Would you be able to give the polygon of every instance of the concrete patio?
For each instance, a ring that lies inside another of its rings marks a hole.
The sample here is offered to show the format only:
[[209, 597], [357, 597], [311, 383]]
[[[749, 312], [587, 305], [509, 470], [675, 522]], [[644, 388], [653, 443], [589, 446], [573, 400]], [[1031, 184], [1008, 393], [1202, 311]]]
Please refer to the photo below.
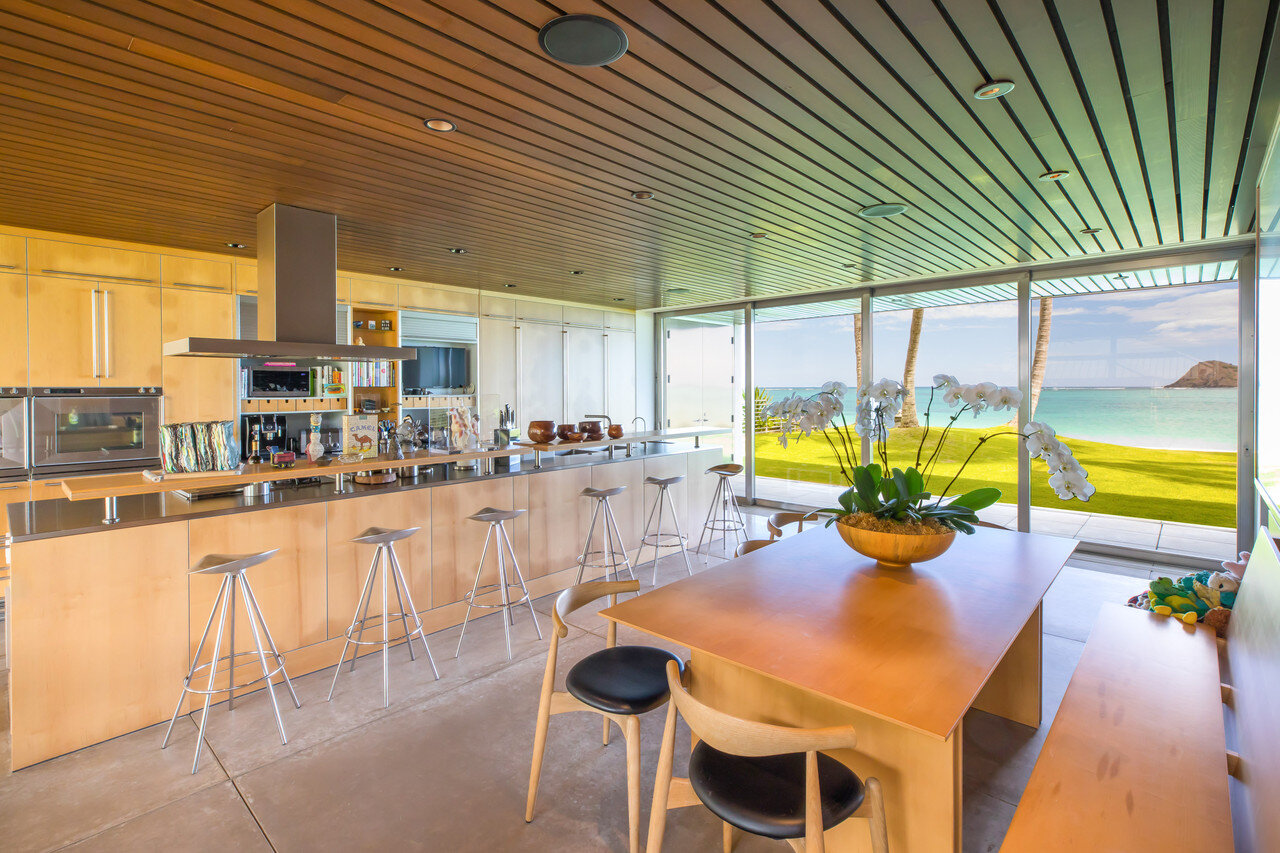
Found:
[[[1157, 555], [1192, 557], [1218, 561], [1234, 558], [1237, 554], [1235, 529], [1147, 519], [1131, 518], [1066, 509], [1031, 507], [1031, 531], [1074, 538], [1082, 542], [1149, 551]], [[757, 476], [756, 498], [813, 508], [832, 506], [845, 487]], [[1016, 505], [999, 503], [979, 513], [983, 520], [1012, 527], [1016, 519]], [[733, 483], [739, 495], [744, 494], [745, 478], [740, 476]]]

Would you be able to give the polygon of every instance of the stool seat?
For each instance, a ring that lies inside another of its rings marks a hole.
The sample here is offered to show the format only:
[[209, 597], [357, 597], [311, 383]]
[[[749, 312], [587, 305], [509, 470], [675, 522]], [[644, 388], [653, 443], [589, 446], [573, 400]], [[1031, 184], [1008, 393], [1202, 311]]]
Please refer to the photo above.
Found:
[[279, 552], [279, 548], [266, 551], [239, 555], [211, 554], [205, 556], [190, 570], [191, 574], [199, 573], [208, 574], [229, 574], [241, 572], [250, 567], [264, 562]]
[[649, 476], [644, 479], [645, 484], [657, 485], [663, 487], [667, 487], [685, 480], [685, 475], [672, 475], [674, 476], [664, 477]]
[[384, 528], [375, 526], [371, 526], [352, 539], [353, 543], [361, 544], [384, 545], [407, 538], [418, 532], [421, 528], [415, 527], [400, 529]]
[[615, 486], [615, 487], [600, 489], [589, 487], [585, 488], [580, 492], [580, 496], [592, 498], [604, 498], [617, 496], [626, 490], [626, 485]]
[[514, 519], [527, 512], [522, 509], [503, 510], [490, 507], [486, 507], [469, 517], [472, 520], [484, 522], [500, 522]]
[[[699, 799], [715, 814], [728, 823], [753, 834], [775, 839], [803, 838], [805, 834], [805, 753], [757, 757], [731, 755], [712, 748], [704, 741], [694, 747], [689, 760], [689, 780]], [[840, 823], [857, 811], [865, 797], [865, 785], [847, 766], [820, 752], [817, 759], [823, 828], [828, 829]]]
[[565, 684], [568, 692], [589, 706], [608, 713], [632, 715], [642, 714], [661, 706], [668, 700], [669, 692], [665, 667], [668, 661], [674, 661], [683, 666], [677, 656], [663, 649], [644, 646], [616, 646], [593, 653], [575, 664], [567, 674]]
[[733, 476], [744, 472], [744, 466], [736, 463], [724, 463], [724, 464], [713, 466], [704, 472], [709, 474], [713, 473], [722, 476]]

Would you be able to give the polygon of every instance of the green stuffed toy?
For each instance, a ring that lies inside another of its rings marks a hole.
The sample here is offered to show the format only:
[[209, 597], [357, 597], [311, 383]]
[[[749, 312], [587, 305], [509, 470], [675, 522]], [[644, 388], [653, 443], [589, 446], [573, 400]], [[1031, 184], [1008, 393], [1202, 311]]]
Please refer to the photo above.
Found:
[[1240, 584], [1240, 578], [1230, 570], [1218, 572], [1201, 571], [1175, 580], [1162, 576], [1151, 582], [1147, 591], [1129, 601], [1130, 605], [1175, 618], [1188, 624], [1204, 621], [1209, 622], [1218, 634], [1222, 636]]

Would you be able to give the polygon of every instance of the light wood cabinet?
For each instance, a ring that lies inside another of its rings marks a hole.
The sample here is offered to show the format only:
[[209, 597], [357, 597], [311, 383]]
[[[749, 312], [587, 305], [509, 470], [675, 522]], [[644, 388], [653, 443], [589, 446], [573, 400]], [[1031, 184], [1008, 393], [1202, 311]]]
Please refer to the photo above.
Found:
[[[234, 420], [236, 411], [238, 361], [230, 359], [170, 357], [163, 357], [164, 419], [167, 423], [195, 421]], [[235, 297], [232, 293], [184, 288], [169, 288], [162, 291], [162, 341], [172, 341], [187, 337], [234, 338]]]
[[605, 341], [606, 401], [605, 412], [617, 423], [622, 424], [625, 429], [630, 430], [636, 414], [636, 350], [634, 333], [617, 330], [608, 330], [604, 336]]
[[553, 420], [560, 422], [565, 416], [564, 330], [557, 324], [522, 322], [519, 326], [519, 398], [518, 409], [523, 423], [532, 420]]
[[58, 387], [95, 387], [99, 385], [101, 373], [100, 308], [100, 285], [95, 281], [56, 278], [44, 276], [29, 276], [28, 282], [30, 381], [33, 386]]
[[515, 318], [515, 300], [483, 294], [480, 298], [480, 313], [482, 317]]
[[[518, 406], [517, 379], [518, 351], [517, 346], [517, 331], [513, 320], [482, 317], [479, 321], [479, 347], [477, 389], [480, 396], [494, 396], [497, 406], [506, 405]], [[482, 429], [493, 429], [497, 424], [487, 425], [482, 423]], [[517, 424], [521, 424], [522, 413], [517, 411]]]
[[464, 290], [450, 290], [412, 285], [400, 285], [399, 290], [399, 299], [401, 307], [407, 310], [420, 310], [474, 315], [479, 313], [480, 301], [478, 293]]
[[21, 274], [0, 273], [0, 386], [26, 386], [28, 382], [27, 277]]
[[54, 387], [124, 387], [161, 385], [161, 291], [159, 287], [31, 275], [28, 280], [29, 344], [32, 386]]
[[161, 290], [155, 287], [116, 283], [102, 283], [102, 313], [101, 317], [102, 373], [100, 384], [104, 387], [158, 386], [162, 385]]
[[604, 312], [600, 310], [575, 306], [563, 306], [563, 323], [571, 325], [583, 326], [598, 329], [603, 326], [604, 318]]
[[605, 312], [604, 319], [604, 324], [607, 329], [615, 329], [634, 332], [636, 329], [636, 315], [632, 313], [612, 312]]
[[0, 272], [21, 272], [26, 270], [26, 239], [18, 235], [0, 234]]
[[599, 329], [588, 329], [565, 326], [564, 337], [566, 419], [577, 422], [587, 415], [604, 413], [605, 401], [605, 338]]
[[29, 272], [45, 275], [65, 275], [102, 280], [155, 284], [161, 280], [161, 256], [157, 253], [35, 238], [27, 240]]
[[350, 278], [350, 302], [354, 305], [386, 309], [393, 309], [397, 307], [398, 301], [397, 285], [393, 283], [388, 283], [356, 278]]
[[165, 255], [161, 261], [162, 284], [166, 286], [183, 287], [198, 290], [229, 292], [233, 286], [233, 267], [231, 261], [173, 256]]
[[545, 322], [562, 323], [564, 318], [563, 306], [557, 303], [548, 303], [518, 300], [516, 307], [516, 315], [518, 319]]
[[235, 262], [234, 267], [234, 289], [237, 294], [256, 294], [258, 290], [258, 273], [256, 264], [241, 262]]

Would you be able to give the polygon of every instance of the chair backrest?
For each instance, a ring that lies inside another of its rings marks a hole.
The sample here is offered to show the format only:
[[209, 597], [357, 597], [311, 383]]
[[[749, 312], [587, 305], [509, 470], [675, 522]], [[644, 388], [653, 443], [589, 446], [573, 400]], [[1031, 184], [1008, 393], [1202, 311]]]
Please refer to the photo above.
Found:
[[782, 528], [791, 524], [797, 524], [797, 532], [802, 532], [805, 520], [814, 520], [818, 517], [816, 511], [803, 512], [791, 511], [779, 511], [772, 514], [767, 521], [767, 528], [772, 539], [782, 538], [784, 532]]
[[771, 539], [748, 539], [739, 544], [735, 550], [734, 557], [740, 557], [774, 543], [777, 540]]
[[694, 734], [713, 748], [726, 753], [749, 757], [850, 748], [856, 747], [856, 732], [852, 726], [806, 729], [775, 725], [741, 719], [710, 707], [696, 699], [684, 688], [679, 667], [675, 661], [669, 661], [666, 670], [673, 703]]
[[567, 636], [568, 628], [565, 620], [570, 613], [600, 598], [627, 592], [639, 592], [639, 580], [626, 581], [596, 581], [579, 584], [565, 589], [556, 600], [552, 616], [556, 634], [561, 638]]
[[1256, 540], [1237, 595], [1227, 632], [1226, 648], [1233, 688], [1232, 694], [1240, 759], [1237, 775], [1244, 790], [1249, 827], [1237, 827], [1237, 836], [1252, 837], [1254, 850], [1280, 850], [1280, 811], [1275, 807], [1280, 801], [1280, 739], [1275, 735], [1280, 729], [1280, 555], [1267, 530], [1262, 529]]

